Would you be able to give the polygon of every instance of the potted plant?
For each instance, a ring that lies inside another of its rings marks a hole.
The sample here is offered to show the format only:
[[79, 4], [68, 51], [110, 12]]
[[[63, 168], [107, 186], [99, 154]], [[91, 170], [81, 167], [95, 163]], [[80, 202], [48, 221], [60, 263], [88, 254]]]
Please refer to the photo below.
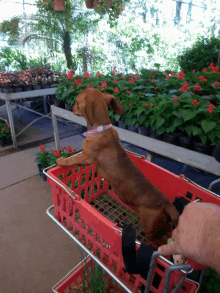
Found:
[[44, 181], [47, 181], [47, 177], [46, 176], [43, 172], [43, 170], [51, 165], [51, 154], [47, 151], [45, 149], [41, 144], [40, 146], [40, 150], [37, 154], [35, 161], [37, 162], [40, 176], [41, 176]]
[[65, 10], [65, 0], [53, 0], [54, 10], [60, 12], [66, 11]]

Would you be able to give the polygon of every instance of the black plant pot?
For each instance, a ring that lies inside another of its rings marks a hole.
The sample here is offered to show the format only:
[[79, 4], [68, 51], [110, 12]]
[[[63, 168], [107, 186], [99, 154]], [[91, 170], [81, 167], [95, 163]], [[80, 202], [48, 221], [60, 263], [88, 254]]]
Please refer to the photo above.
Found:
[[8, 94], [10, 93], [13, 93], [15, 91], [12, 89], [5, 89], [4, 87], [3, 92]]
[[5, 140], [1, 140], [0, 143], [1, 147], [5, 147], [7, 144], [6, 140], [4, 139]]
[[33, 85], [33, 90], [40, 90], [41, 89], [41, 85], [35, 85], [34, 87]]
[[208, 155], [212, 155], [212, 154], [214, 147], [213, 145], [209, 144], [205, 144], [201, 143], [200, 139], [197, 137], [193, 137], [193, 149], [198, 152], [201, 153]]
[[128, 130], [134, 132], [138, 133], [138, 128], [135, 126], [128, 126]]
[[46, 84], [48, 85], [43, 85], [42, 88], [45, 89], [50, 88], [50, 85]]
[[65, 102], [63, 101], [55, 100], [55, 106], [60, 107], [60, 108], [65, 109]]
[[65, 104], [65, 109], [71, 111], [72, 111], [72, 106], [66, 103]]
[[138, 128], [138, 133], [142, 135], [149, 136], [150, 135], [150, 131], [149, 127], [141, 126]]
[[32, 86], [25, 86], [24, 89], [24, 91], [32, 91]]
[[110, 118], [110, 121], [112, 125], [117, 126], [118, 126], [118, 124], [114, 118]]
[[47, 177], [43, 172], [43, 170], [40, 164], [38, 164], [39, 174], [42, 178], [44, 180], [42, 181], [47, 181]]
[[121, 120], [119, 120], [118, 123], [118, 127], [125, 129], [127, 129], [127, 126], [125, 126], [125, 122]]
[[0, 88], [0, 93], [3, 93], [3, 88]]
[[178, 145], [178, 138], [177, 140], [178, 136], [178, 133], [164, 133], [163, 136], [163, 141], [171, 144]]
[[13, 144], [12, 139], [10, 138], [8, 139], [6, 139], [6, 145], [9, 146]]
[[22, 92], [22, 87], [15, 87], [15, 92]]
[[154, 130], [151, 128], [150, 129], [150, 137], [155, 139], [162, 140], [163, 136], [162, 135], [158, 135], [156, 131], [152, 131]]
[[180, 133], [178, 136], [178, 140], [179, 146], [180, 146], [187, 149], [191, 149], [193, 144], [192, 143], [192, 137], [187, 135], [187, 133]]

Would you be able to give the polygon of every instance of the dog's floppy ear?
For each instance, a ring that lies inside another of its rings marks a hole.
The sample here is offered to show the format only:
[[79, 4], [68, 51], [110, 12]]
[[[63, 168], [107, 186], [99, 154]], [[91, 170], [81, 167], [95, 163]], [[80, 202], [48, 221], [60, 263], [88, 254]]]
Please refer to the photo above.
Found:
[[92, 127], [93, 125], [93, 101], [92, 96], [91, 98], [88, 94], [79, 105], [80, 115], [84, 117], [89, 123]]
[[116, 114], [121, 115], [124, 113], [124, 107], [120, 101], [114, 96], [110, 94], [104, 93], [103, 92], [103, 97], [109, 109], [110, 104], [111, 105], [113, 109]]

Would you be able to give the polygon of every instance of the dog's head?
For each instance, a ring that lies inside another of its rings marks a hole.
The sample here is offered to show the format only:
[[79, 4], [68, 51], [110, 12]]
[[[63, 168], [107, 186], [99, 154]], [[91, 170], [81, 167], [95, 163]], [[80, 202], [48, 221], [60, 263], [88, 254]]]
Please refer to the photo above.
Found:
[[91, 126], [95, 123], [100, 125], [103, 124], [105, 125], [109, 123], [109, 119], [108, 110], [109, 106], [111, 105], [113, 109], [116, 114], [121, 115], [124, 113], [124, 107], [116, 97], [110, 94], [104, 94], [98, 90], [91, 88], [90, 89], [86, 89], [81, 92], [81, 93], [77, 95], [76, 99], [76, 103], [73, 106], [73, 113], [76, 115], [84, 117]]

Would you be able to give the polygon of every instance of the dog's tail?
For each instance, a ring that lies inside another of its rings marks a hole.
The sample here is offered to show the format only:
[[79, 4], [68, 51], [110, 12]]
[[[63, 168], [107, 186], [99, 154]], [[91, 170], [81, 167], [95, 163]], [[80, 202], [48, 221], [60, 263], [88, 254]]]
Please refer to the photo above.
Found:
[[167, 214], [168, 214], [172, 221], [175, 228], [177, 227], [179, 218], [180, 216], [179, 212], [177, 210], [173, 204], [169, 201], [165, 204], [165, 210]]

